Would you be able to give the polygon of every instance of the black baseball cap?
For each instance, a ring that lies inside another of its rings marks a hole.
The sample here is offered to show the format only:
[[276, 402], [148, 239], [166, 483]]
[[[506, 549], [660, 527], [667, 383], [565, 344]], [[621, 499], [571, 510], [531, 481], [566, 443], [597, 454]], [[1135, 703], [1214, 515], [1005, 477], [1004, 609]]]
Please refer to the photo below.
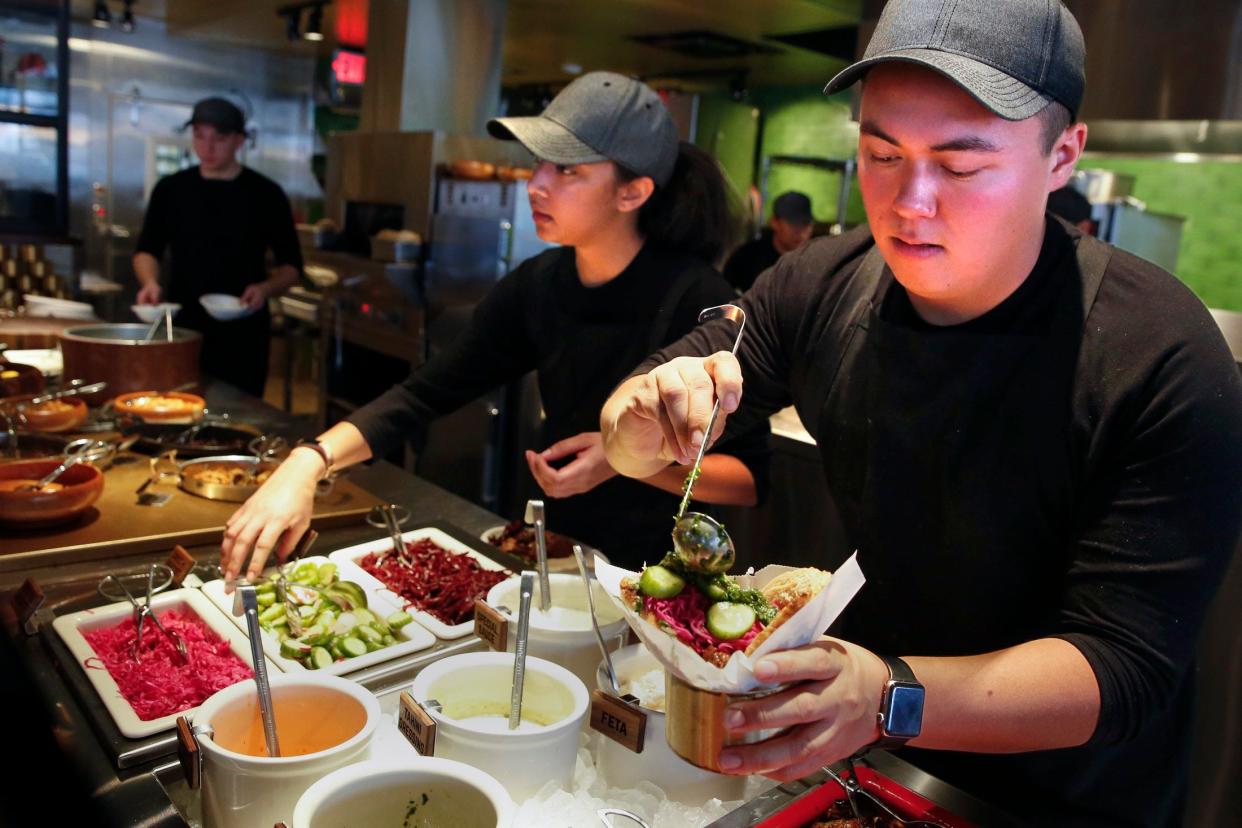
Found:
[[997, 115], [1008, 120], [1022, 120], [1038, 113], [1054, 100], [1062, 103], [1075, 117], [1082, 102], [1085, 84], [1085, 43], [1077, 20], [1059, 0], [888, 0], [863, 58], [834, 77], [824, 89], [825, 95], [841, 91], [860, 79], [872, 66], [885, 61], [903, 61], [927, 66], [955, 82]]
[[245, 133], [245, 117], [240, 109], [236, 105], [224, 98], [218, 97], [211, 97], [198, 101], [195, 105], [190, 119], [184, 124], [183, 128], [198, 124], [205, 124], [213, 126], [221, 133]]
[[497, 138], [518, 141], [537, 158], [564, 165], [592, 163], [610, 160], [639, 175], [651, 177], [657, 185], [665, 185], [671, 176], [677, 159], [679, 141], [677, 131], [667, 110], [657, 93], [639, 81], [612, 72], [592, 72], [577, 78], [561, 91], [539, 116], [494, 118], [487, 123], [488, 133]]
[[813, 222], [810, 198], [806, 194], [796, 191], [788, 191], [783, 193], [774, 200], [772, 206], [772, 215], [793, 225], [806, 225]]

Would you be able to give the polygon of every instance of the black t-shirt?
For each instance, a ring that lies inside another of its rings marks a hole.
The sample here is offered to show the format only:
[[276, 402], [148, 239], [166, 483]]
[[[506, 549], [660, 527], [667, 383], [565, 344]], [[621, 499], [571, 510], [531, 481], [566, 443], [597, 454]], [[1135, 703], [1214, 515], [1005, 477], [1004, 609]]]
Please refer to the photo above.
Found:
[[[1092, 302], [1083, 299], [1077, 247], [1094, 243], [1058, 221], [1050, 221], [1038, 262], [1027, 280], [993, 311], [960, 326], [934, 327], [917, 317], [904, 290], [887, 273], [869, 304], [850, 304], [872, 242], [866, 228], [811, 243], [781, 259], [742, 299], [749, 325], [739, 353], [746, 385], [741, 409], [728, 423], [734, 429], [792, 403], [819, 443], [829, 487], [868, 582], [830, 632], [886, 654], [939, 656], [984, 653], [1040, 638], [1060, 638], [1079, 648], [1095, 673], [1102, 697], [1098, 729], [1082, 747], [1011, 755], [905, 749], [915, 764], [1035, 825], [1177, 825], [1185, 794], [1194, 648], [1203, 616], [1236, 545], [1242, 517], [1242, 379], [1215, 322], [1195, 296], [1167, 272], [1115, 249]], [[684, 354], [706, 355], [732, 342], [727, 327], [703, 325], [638, 369]], [[863, 319], [850, 339], [841, 314]]]
[[774, 265], [781, 255], [773, 244], [771, 228], [762, 230], [761, 236], [741, 245], [730, 255], [723, 269], [723, 276], [740, 294], [749, 290], [760, 273]]
[[209, 317], [198, 301], [206, 293], [221, 293], [240, 296], [249, 285], [267, 279], [267, 251], [271, 250], [275, 264], [302, 268], [302, 259], [289, 201], [277, 183], [244, 166], [238, 176], [227, 180], [203, 178], [197, 165], [159, 180], [152, 193], [136, 248], [161, 260], [166, 250], [171, 253], [171, 263], [164, 282], [164, 300], [182, 305], [174, 323], [200, 332], [204, 336], [200, 362], [204, 372], [227, 381], [252, 394], [261, 396], [267, 372], [270, 321], [267, 308], [240, 319], [222, 322]]
[[[647, 244], [619, 276], [598, 287], [585, 287], [578, 278], [573, 248], [556, 248], [532, 257], [501, 280], [475, 310], [469, 327], [444, 351], [432, 358], [404, 381], [347, 418], [363, 433], [374, 454], [380, 454], [407, 438], [419, 439], [434, 418], [451, 412], [490, 389], [535, 370], [546, 417], [542, 448], [579, 433], [599, 431], [600, 410], [611, 391], [644, 358], [694, 327], [701, 309], [731, 301], [734, 294], [710, 265]], [[548, 527], [598, 548], [615, 562], [629, 566], [659, 559], [668, 550], [672, 519], [679, 497], [618, 475], [585, 493], [562, 499], [545, 498]], [[761, 499], [767, 488], [769, 455], [766, 420], [713, 449], [737, 457], [751, 470]]]

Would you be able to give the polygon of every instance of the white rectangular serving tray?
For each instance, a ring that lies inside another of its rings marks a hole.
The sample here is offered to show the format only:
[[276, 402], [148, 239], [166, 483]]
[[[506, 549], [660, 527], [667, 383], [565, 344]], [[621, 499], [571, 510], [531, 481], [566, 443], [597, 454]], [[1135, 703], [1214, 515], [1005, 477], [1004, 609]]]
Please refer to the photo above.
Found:
[[[361, 568], [358, 561], [370, 553], [391, 549], [393, 544], [389, 537], [339, 550], [330, 553], [329, 558], [339, 566], [342, 578], [359, 583], [368, 593], [373, 589], [382, 590], [402, 607], [407, 603], [400, 595], [389, 589], [379, 580]], [[403, 533], [402, 538], [407, 543], [425, 538], [451, 553], [469, 556], [478, 562], [481, 568], [505, 572], [505, 567], [434, 527], [424, 527]], [[448, 640], [459, 638], [472, 633], [474, 625], [473, 619], [456, 625], [449, 625], [429, 613], [411, 606], [407, 608], [416, 622], [441, 639]], [[511, 572], [509, 577], [518, 577]]]
[[[327, 667], [315, 672], [331, 675], [344, 675], [428, 648], [435, 644], [434, 636], [416, 624], [409, 624], [394, 633], [397, 643], [363, 655], [334, 662]], [[395, 599], [391, 594], [345, 572], [338, 564], [339, 579], [354, 581], [362, 587], [367, 596], [368, 608], [382, 618], [400, 610], [403, 602]], [[202, 593], [241, 630], [248, 635], [244, 616], [233, 616], [232, 611], [235, 594], [226, 594], [224, 579], [217, 579], [203, 584]], [[282, 656], [278, 637], [264, 630], [262, 636], [264, 654], [283, 671], [291, 673], [304, 672], [308, 669], [299, 662]], [[298, 563], [314, 563], [319, 566], [330, 561], [324, 556], [313, 556], [299, 559]], [[264, 576], [274, 576], [276, 571], [274, 566], [264, 571]]]
[[[132, 616], [133, 608], [129, 602], [121, 602], [57, 617], [52, 626], [71, 652], [98, 694], [123, 736], [133, 739], [143, 738], [173, 728], [179, 715], [192, 715], [198, 708], [180, 711], [158, 719], [143, 721], [122, 695], [115, 681], [105, 667], [86, 668], [86, 660], [99, 657], [83, 634], [118, 624]], [[245, 664], [253, 669], [249, 639], [221, 615], [220, 611], [197, 590], [186, 588], [159, 593], [152, 598], [152, 606], [156, 613], [177, 610], [193, 612], [211, 629], [229, 643], [230, 648]], [[162, 635], [149, 619], [144, 625], [143, 635]], [[276, 670], [269, 658], [269, 670]]]

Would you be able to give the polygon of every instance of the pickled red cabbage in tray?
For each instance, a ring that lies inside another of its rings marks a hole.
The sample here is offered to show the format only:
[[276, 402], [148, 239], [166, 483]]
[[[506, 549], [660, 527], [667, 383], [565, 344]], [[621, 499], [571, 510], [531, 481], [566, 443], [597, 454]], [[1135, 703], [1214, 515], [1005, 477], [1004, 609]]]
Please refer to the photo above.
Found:
[[106, 669], [140, 720], [149, 721], [196, 707], [216, 692], [254, 675], [251, 668], [232, 651], [230, 644], [191, 611], [175, 610], [155, 613], [167, 629], [180, 635], [186, 643], [188, 658], [183, 660], [170, 640], [151, 622], [144, 623], [140, 659], [136, 662], [131, 655], [136, 632], [133, 617], [127, 618], [116, 625], [83, 632], [83, 636], [97, 655], [83, 663], [87, 669]]

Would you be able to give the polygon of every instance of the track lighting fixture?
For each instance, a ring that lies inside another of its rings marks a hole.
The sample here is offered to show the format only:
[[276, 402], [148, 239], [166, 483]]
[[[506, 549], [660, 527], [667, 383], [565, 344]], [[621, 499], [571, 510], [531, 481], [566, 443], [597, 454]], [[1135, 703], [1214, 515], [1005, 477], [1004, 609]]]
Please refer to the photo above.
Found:
[[[302, 39], [310, 41], [320, 41], [324, 40], [323, 27], [323, 7], [332, 0], [310, 0], [285, 6], [277, 9], [277, 14], [286, 19], [286, 37], [291, 41]], [[305, 33], [301, 28], [301, 20], [303, 11], [308, 11]]]

